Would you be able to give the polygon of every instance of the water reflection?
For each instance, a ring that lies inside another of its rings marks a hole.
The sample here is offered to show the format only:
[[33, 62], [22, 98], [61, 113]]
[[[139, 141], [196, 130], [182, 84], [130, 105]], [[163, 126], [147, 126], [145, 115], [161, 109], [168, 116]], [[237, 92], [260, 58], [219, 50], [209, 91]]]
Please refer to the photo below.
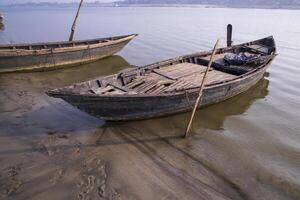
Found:
[[95, 78], [99, 76], [109, 75], [110, 74], [115, 73], [125, 68], [128, 68], [130, 65], [123, 57], [116, 55], [107, 58], [83, 65], [76, 66], [50, 71], [38, 73], [31, 73], [30, 77], [33, 77], [37, 81], [42, 83], [42, 89], [58, 87], [66, 86], [72, 84], [89, 80]]
[[[229, 116], [235, 115], [239, 115], [245, 113], [249, 108], [256, 100], [265, 98], [268, 94], [268, 90], [269, 80], [263, 78], [253, 87], [244, 93], [222, 102], [205, 108], [196, 113], [195, 118], [194, 125], [194, 129], [205, 128], [216, 130], [223, 129], [223, 124], [225, 119]], [[187, 115], [182, 115], [181, 118], [183, 120], [187, 118]]]

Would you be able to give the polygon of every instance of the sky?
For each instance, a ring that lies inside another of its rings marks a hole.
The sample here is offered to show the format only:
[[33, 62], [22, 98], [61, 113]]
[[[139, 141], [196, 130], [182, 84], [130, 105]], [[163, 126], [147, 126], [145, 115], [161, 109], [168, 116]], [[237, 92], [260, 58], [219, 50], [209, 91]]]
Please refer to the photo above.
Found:
[[[0, 0], [0, 5], [3, 4], [14, 4], [18, 3], [35, 2], [78, 2], [81, 0]], [[111, 2], [116, 0], [97, 0], [100, 2]], [[96, 0], [84, 0], [84, 2], [93, 2]]]

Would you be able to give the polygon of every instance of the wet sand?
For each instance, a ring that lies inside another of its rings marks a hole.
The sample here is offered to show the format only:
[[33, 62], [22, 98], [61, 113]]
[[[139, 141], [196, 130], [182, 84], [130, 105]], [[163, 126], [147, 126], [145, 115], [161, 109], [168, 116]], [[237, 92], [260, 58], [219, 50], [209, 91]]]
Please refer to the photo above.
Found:
[[[40, 73], [28, 73], [8, 74], [0, 76], [0, 164], [0, 199], [156, 199], [263, 199], [292, 199], [300, 196], [296, 186], [291, 185], [287, 186], [285, 181], [275, 177], [269, 178], [266, 169], [254, 163], [248, 151], [243, 145], [227, 137], [223, 128], [226, 118], [245, 113], [253, 101], [265, 97], [267, 93], [268, 80], [264, 79], [246, 93], [219, 104], [202, 109], [197, 113], [190, 137], [186, 139], [181, 138], [189, 115], [188, 113], [163, 118], [117, 123], [108, 123], [88, 115], [74, 108], [61, 100], [48, 97], [44, 92], [49, 89], [67, 85], [118, 71], [129, 64], [118, 55], [104, 60], [84, 66]], [[254, 166], [261, 169], [246, 169]], [[229, 127], [234, 122], [228, 120]]]

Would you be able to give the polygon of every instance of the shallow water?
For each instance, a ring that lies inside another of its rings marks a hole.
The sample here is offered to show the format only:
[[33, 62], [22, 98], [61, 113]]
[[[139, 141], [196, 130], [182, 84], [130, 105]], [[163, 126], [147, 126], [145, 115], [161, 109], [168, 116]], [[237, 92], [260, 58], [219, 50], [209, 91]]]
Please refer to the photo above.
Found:
[[[167, 199], [300, 199], [300, 91], [300, 71], [298, 58], [300, 54], [300, 11], [292, 10], [178, 8], [106, 8], [84, 7], [79, 18], [75, 38], [81, 39], [135, 33], [140, 34], [118, 55], [87, 65], [53, 71], [36, 73], [8, 74], [0, 76], [0, 199], [89, 199]], [[186, 139], [180, 138], [184, 131], [189, 115], [188, 113], [148, 120], [117, 123], [108, 123], [88, 115], [74, 108], [61, 100], [48, 97], [44, 92], [49, 89], [64, 86], [121, 70], [130, 64], [135, 65], [147, 64], [167, 58], [210, 49], [219, 36], [225, 45], [226, 24], [232, 23], [234, 28], [233, 37], [234, 43], [244, 42], [271, 35], [275, 37], [279, 54], [261, 81], [247, 92], [224, 102], [198, 110], [190, 136]], [[5, 16], [5, 29], [0, 32], [1, 43], [66, 40], [76, 8], [50, 7], [46, 8], [1, 8]]]

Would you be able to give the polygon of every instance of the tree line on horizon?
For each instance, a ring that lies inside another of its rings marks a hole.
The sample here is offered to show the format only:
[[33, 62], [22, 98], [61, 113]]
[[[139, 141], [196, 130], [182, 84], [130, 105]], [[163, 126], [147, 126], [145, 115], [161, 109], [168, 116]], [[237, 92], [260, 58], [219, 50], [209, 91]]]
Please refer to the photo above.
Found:
[[254, 5], [252, 6], [259, 5], [266, 5], [271, 6], [269, 5], [278, 6], [300, 6], [300, 0], [125, 0], [123, 1], [118, 1], [118, 3], [123, 4], [193, 4], [214, 5], [235, 6], [243, 6]]

